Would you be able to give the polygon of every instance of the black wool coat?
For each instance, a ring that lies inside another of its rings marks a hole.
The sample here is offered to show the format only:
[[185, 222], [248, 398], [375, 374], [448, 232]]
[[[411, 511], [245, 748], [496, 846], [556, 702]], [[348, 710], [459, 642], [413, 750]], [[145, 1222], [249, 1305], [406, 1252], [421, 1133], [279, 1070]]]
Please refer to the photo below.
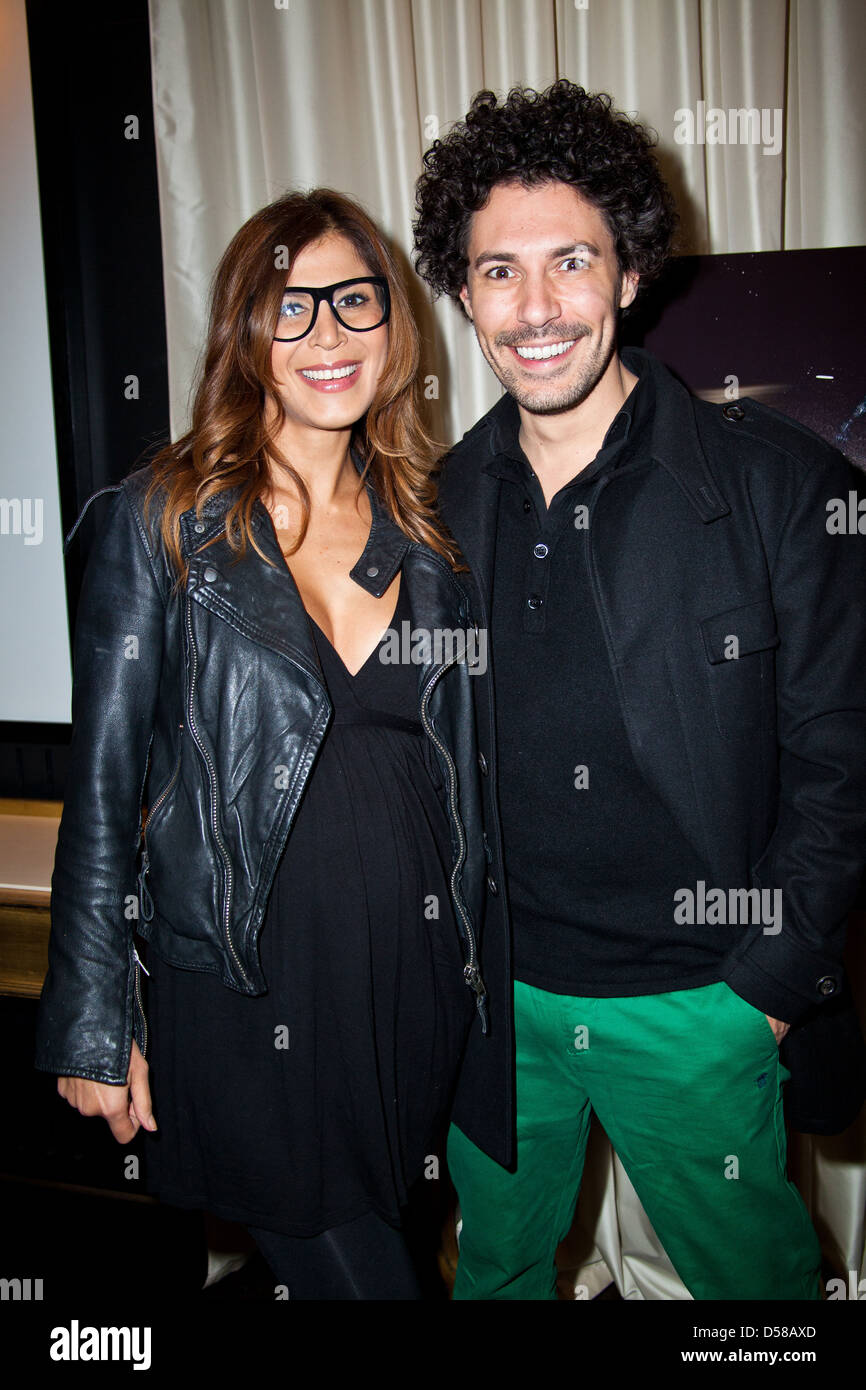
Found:
[[[866, 479], [812, 431], [749, 398], [719, 406], [696, 399], [649, 353], [626, 348], [623, 363], [654, 374], [656, 403], [648, 447], [600, 476], [591, 489], [588, 530], [590, 577], [627, 735], [637, 766], [712, 872], [711, 883], [782, 891], [782, 929], [767, 935], [760, 925], [719, 927], [729, 935], [719, 977], [766, 1014], [794, 1025], [782, 1057], [800, 1079], [814, 1088], [807, 1109], [828, 1078], [806, 1074], [809, 1030], [836, 1007], [845, 990], [842, 956], [848, 917], [866, 862], [866, 537], [855, 526], [860, 502], [866, 531]], [[504, 1165], [514, 1163], [514, 1061], [507, 883], [498, 822], [494, 706], [496, 638], [492, 632], [486, 673], [475, 677], [474, 687], [485, 807], [488, 888], [481, 961], [490, 1005], [490, 1034], [473, 1027], [453, 1118], [475, 1143]], [[500, 481], [488, 469], [498, 450], [498, 420], [515, 405], [503, 397], [444, 460], [440, 482], [440, 509], [470, 568], [474, 612], [489, 626]], [[739, 656], [728, 660], [731, 634], [737, 637]], [[852, 526], [839, 530], [840, 501]]]

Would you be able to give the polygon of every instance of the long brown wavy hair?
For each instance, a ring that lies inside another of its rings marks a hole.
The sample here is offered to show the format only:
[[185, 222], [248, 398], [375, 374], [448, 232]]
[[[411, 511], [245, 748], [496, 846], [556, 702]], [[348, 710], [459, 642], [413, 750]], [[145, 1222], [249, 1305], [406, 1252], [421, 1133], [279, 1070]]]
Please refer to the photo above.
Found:
[[419, 335], [398, 266], [372, 220], [358, 204], [333, 189], [289, 193], [260, 210], [239, 229], [222, 256], [212, 281], [208, 332], [194, 398], [191, 427], [180, 439], [162, 449], [152, 460], [153, 477], [145, 499], [146, 512], [159, 492], [164, 500], [159, 524], [162, 540], [181, 583], [187, 572], [180, 545], [180, 514], [229, 489], [238, 489], [226, 515], [226, 537], [240, 558], [249, 543], [265, 559], [251, 528], [253, 504], [270, 489], [268, 454], [282, 464], [297, 488], [303, 511], [302, 527], [293, 551], [301, 545], [309, 524], [310, 496], [302, 478], [274, 442], [287, 416], [270, 367], [273, 336], [288, 271], [301, 251], [329, 233], [339, 233], [351, 243], [371, 273], [387, 278], [391, 299], [387, 357], [372, 403], [353, 431], [352, 442], [363, 463], [361, 483], [368, 477], [395, 523], [410, 539], [427, 544], [456, 568], [462, 568], [457, 547], [436, 518], [434, 470], [441, 450], [425, 430], [420, 413], [418, 375], [420, 359]]

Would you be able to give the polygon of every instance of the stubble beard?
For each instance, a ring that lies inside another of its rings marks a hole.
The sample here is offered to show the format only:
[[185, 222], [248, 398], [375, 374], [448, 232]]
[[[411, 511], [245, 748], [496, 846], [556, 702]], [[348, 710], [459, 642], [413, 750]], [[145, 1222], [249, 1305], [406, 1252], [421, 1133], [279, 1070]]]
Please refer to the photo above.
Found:
[[[494, 356], [486, 345], [480, 344], [487, 360], [502, 385], [521, 407], [530, 413], [544, 415], [565, 412], [582, 403], [591, 393], [605, 372], [614, 350], [614, 340], [607, 344], [599, 340], [580, 365], [577, 375], [559, 385], [553, 376], [533, 390], [518, 369], [508, 365], [501, 356]], [[504, 336], [494, 341], [497, 347], [521, 346], [521, 340]], [[579, 338], [590, 336], [590, 329], [584, 328], [577, 332], [558, 335], [559, 341], [568, 336]], [[563, 368], [563, 376], [570, 370], [570, 365]], [[536, 334], [533, 341], [539, 342]]]

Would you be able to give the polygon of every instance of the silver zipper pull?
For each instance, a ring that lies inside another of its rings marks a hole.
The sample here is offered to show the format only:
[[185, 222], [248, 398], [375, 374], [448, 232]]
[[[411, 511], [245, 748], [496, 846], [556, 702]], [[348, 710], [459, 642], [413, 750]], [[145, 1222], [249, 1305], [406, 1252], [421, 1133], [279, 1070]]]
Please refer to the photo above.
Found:
[[148, 970], [144, 965], [137, 953], [137, 949], [133, 945], [133, 953], [134, 959], [137, 964], [144, 972], [149, 977], [150, 972]]
[[142, 855], [142, 860], [138, 880], [141, 917], [145, 921], [150, 922], [154, 914], [154, 905], [147, 884], [147, 877], [149, 870], [149, 857], [146, 848]]
[[485, 985], [478, 969], [467, 964], [464, 968], [464, 977], [467, 984], [476, 994], [476, 1005], [482, 1026], [482, 1034], [487, 1035], [487, 1014], [486, 1005], [487, 995]]

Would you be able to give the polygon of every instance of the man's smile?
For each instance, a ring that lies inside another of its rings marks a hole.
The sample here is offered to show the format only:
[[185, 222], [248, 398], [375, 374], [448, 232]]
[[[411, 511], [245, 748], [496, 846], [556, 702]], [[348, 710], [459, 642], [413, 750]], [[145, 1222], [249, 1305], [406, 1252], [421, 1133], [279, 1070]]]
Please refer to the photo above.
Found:
[[508, 345], [522, 368], [535, 372], [545, 368], [549, 363], [554, 363], [558, 366], [567, 359], [577, 343], [577, 337], [544, 344], [512, 346]]
[[555, 343], [536, 347], [529, 346], [517, 347], [514, 350], [521, 359], [530, 360], [546, 360], [564, 355], [574, 346], [576, 338]]

